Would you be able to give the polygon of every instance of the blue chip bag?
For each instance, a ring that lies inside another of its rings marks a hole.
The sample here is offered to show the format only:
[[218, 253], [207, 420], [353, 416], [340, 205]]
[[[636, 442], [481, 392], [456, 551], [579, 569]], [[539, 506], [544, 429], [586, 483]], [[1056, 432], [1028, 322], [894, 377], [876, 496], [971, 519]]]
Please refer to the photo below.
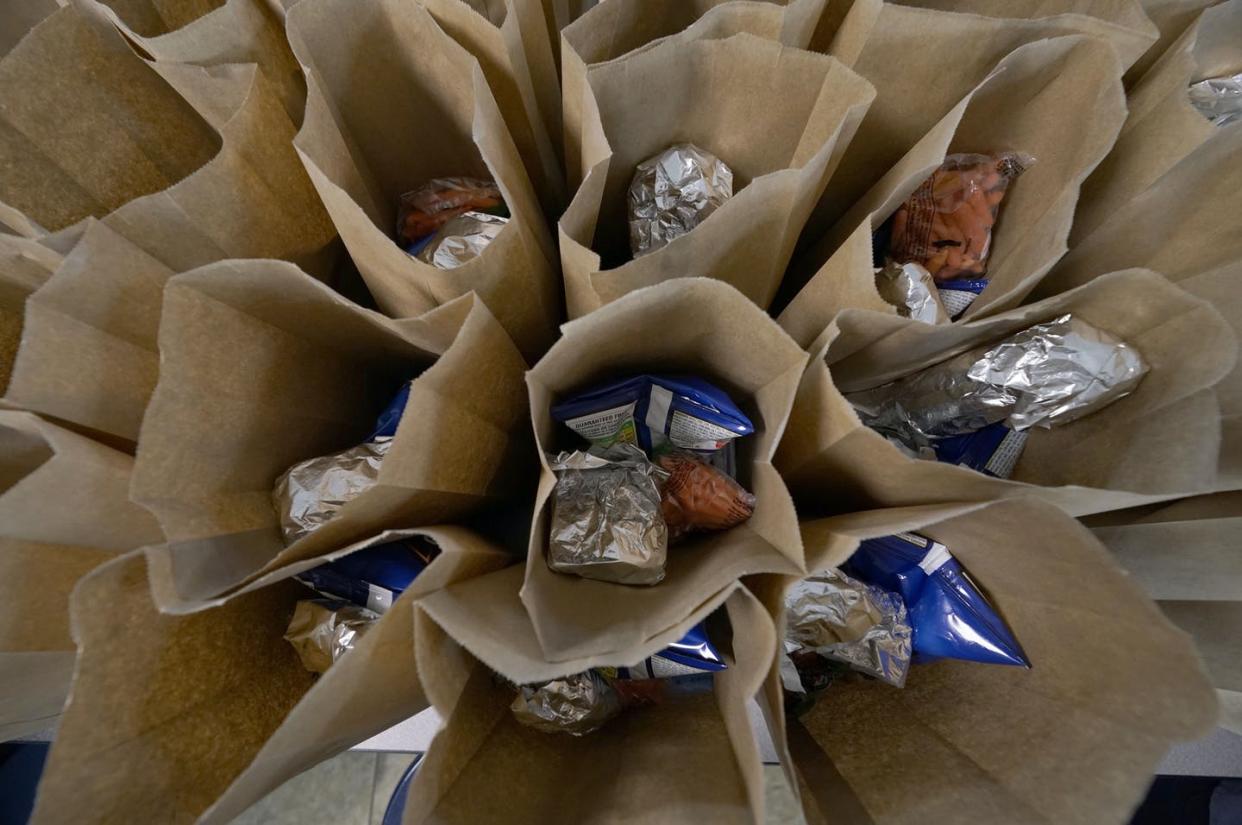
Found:
[[375, 428], [365, 441], [373, 441], [381, 437], [394, 437], [409, 398], [412, 382], [406, 381], [377, 418]]
[[404, 539], [370, 547], [333, 561], [327, 562], [297, 575], [297, 580], [329, 598], [347, 601], [379, 613], [384, 613], [437, 555], [438, 551], [429, 541], [417, 539]]
[[726, 446], [734, 439], [754, 432], [753, 424], [724, 391], [707, 382], [692, 376], [669, 376], [639, 375], [602, 384], [573, 396], [552, 407], [551, 418], [566, 425], [594, 445], [605, 448], [619, 442], [636, 444], [650, 456], [675, 448], [711, 453]]
[[862, 581], [898, 593], [905, 603], [913, 634], [914, 661], [925, 662], [948, 658], [992, 664], [1031, 666], [1022, 649], [1005, 624], [944, 545], [917, 534], [903, 533], [861, 542], [860, 547], [840, 569]]
[[936, 284], [941, 302], [950, 318], [956, 320], [973, 302], [984, 290], [988, 283], [988, 279], [963, 279], [959, 280], [939, 281]]
[[934, 442], [933, 447], [938, 461], [967, 467], [997, 478], [1008, 478], [1012, 475], [1029, 435], [1029, 431], [1016, 431], [1007, 426], [1005, 422], [996, 422], [972, 433], [947, 437]]
[[670, 678], [717, 672], [727, 669], [726, 664], [709, 638], [704, 623], [698, 623], [683, 638], [656, 654], [631, 667], [606, 667], [596, 668], [603, 674], [614, 679], [637, 679]]

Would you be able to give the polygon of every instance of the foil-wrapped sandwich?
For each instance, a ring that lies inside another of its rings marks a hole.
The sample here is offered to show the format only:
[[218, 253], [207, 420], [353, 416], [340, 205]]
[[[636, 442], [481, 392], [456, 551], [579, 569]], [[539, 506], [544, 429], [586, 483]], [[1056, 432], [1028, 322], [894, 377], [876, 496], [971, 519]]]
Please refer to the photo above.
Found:
[[1022, 431], [1035, 426], [1049, 427], [1082, 418], [1132, 392], [1148, 369], [1137, 349], [1069, 314], [1050, 321], [1038, 324], [994, 344], [979, 347], [894, 382], [847, 396], [865, 424], [917, 454], [924, 455], [941, 439], [972, 433], [1003, 421], [1013, 430]]
[[392, 437], [381, 437], [337, 453], [313, 458], [294, 465], [279, 478], [273, 493], [273, 502], [280, 516], [282, 532], [286, 543], [290, 544], [309, 534], [337, 515], [341, 508], [377, 483], [382, 462], [392, 443]]
[[899, 315], [930, 324], [948, 323], [949, 317], [942, 303], [935, 283], [930, 273], [919, 264], [913, 262], [902, 264], [890, 262], [876, 272], [876, 285], [881, 297], [888, 303], [897, 308]]
[[629, 189], [628, 204], [631, 252], [636, 257], [655, 251], [677, 238], [688, 233], [733, 195], [733, 173], [729, 166], [713, 155], [692, 144], [677, 144], [638, 165]]
[[379, 619], [379, 615], [365, 608], [350, 603], [321, 599], [299, 600], [284, 637], [292, 644], [306, 669], [318, 673], [323, 673], [357, 644], [365, 632]]
[[1191, 84], [1189, 88], [1189, 97], [1192, 104], [1209, 122], [1220, 128], [1242, 120], [1242, 73], [1229, 76], [1223, 76], [1205, 79]]
[[669, 474], [650, 462], [640, 449], [631, 444], [618, 443], [601, 452], [565, 452], [551, 459], [550, 466], [559, 476], [553, 494], [547, 563], [552, 570], [593, 579], [633, 585], [654, 585], [664, 578], [669, 533], [661, 511], [661, 485]]
[[501, 233], [510, 218], [478, 212], [466, 212], [447, 221], [440, 229], [416, 254], [417, 259], [441, 269], [454, 269], [465, 264], [481, 255], [487, 247]]

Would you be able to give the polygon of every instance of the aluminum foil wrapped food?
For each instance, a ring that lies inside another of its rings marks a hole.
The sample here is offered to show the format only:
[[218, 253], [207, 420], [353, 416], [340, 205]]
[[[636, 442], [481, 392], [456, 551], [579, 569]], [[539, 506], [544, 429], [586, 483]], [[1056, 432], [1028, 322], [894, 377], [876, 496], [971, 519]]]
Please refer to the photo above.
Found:
[[412, 254], [419, 250], [410, 247], [433, 235], [451, 219], [465, 212], [471, 211], [502, 215], [508, 215], [502, 195], [494, 181], [467, 177], [448, 177], [434, 179], [402, 195], [398, 205], [397, 236], [399, 244]]
[[415, 257], [440, 269], [450, 270], [465, 264], [481, 255], [486, 248], [501, 233], [510, 218], [471, 211], [457, 216], [445, 223], [429, 242], [418, 251]]
[[847, 664], [852, 668], [898, 687], [904, 686], [912, 652], [912, 631], [900, 595], [862, 583], [836, 569], [827, 569], [797, 582], [786, 592], [786, 640], [797, 647], [790, 652], [796, 663], [798, 654], [811, 653]]
[[629, 188], [628, 201], [631, 252], [636, 257], [656, 250], [693, 229], [733, 195], [733, 173], [729, 166], [713, 155], [692, 144], [685, 143], [673, 146], [638, 165]]
[[510, 708], [519, 722], [545, 732], [560, 732], [581, 736], [596, 730], [621, 712], [623, 707], [621, 698], [610, 681], [593, 670], [535, 685], [520, 686]]
[[1242, 73], [1233, 75], [1205, 79], [1191, 84], [1189, 88], [1189, 97], [1192, 105], [1212, 123], [1217, 126], [1226, 126], [1242, 120]]
[[562, 453], [549, 461], [558, 478], [553, 494], [547, 563], [552, 570], [603, 581], [637, 585], [654, 585], [663, 579], [667, 553], [668, 533], [661, 511], [660, 487], [669, 474], [647, 460], [642, 451], [633, 445], [620, 443], [598, 453], [577, 451]]
[[1069, 314], [1035, 325], [996, 344], [979, 347], [894, 382], [847, 396], [866, 425], [922, 454], [940, 438], [972, 433], [1003, 420], [1018, 432], [1037, 425], [1046, 428], [1081, 418], [1132, 392], [1148, 369], [1137, 349]]
[[656, 463], [670, 474], [662, 489], [661, 511], [668, 528], [670, 542], [694, 531], [722, 531], [744, 523], [751, 517], [756, 501], [755, 496], [747, 491], [736, 481], [717, 468], [689, 452], [678, 451], [661, 455]]
[[312, 672], [323, 673], [344, 654], [353, 648], [364, 633], [379, 619], [379, 615], [365, 608], [350, 603], [331, 600], [315, 599], [298, 601], [284, 638], [292, 644], [305, 667]]
[[282, 532], [286, 542], [290, 544], [314, 531], [336, 515], [349, 502], [377, 483], [382, 462], [392, 442], [392, 437], [380, 437], [340, 452], [310, 459], [293, 466], [280, 477], [273, 492], [273, 501], [280, 518]]
[[899, 315], [930, 324], [948, 323], [949, 318], [940, 298], [935, 282], [929, 272], [921, 265], [913, 262], [902, 264], [891, 262], [876, 272], [877, 289], [884, 300], [898, 309]]

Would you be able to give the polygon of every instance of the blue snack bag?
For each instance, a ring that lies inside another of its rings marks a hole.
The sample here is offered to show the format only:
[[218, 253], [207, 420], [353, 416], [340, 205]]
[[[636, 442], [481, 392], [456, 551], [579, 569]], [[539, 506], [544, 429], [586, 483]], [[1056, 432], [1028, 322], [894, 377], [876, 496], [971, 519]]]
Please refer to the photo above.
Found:
[[411, 389], [412, 381], [406, 381], [387, 405], [377, 418], [375, 428], [365, 441], [373, 441], [382, 437], [394, 437], [408, 401]]
[[936, 284], [940, 299], [950, 319], [956, 320], [973, 302], [984, 290], [988, 284], [988, 279], [966, 279], [943, 281], [938, 281]]
[[437, 555], [439, 551], [426, 540], [403, 539], [360, 550], [337, 560], [327, 562], [297, 575], [296, 579], [327, 597], [347, 601], [379, 613], [384, 613]]
[[996, 422], [972, 433], [947, 437], [937, 441], [932, 445], [938, 461], [967, 467], [997, 478], [1011, 478], [1030, 432], [1013, 430], [1003, 422]]
[[753, 424], [724, 391], [697, 377], [639, 375], [602, 384], [568, 398], [552, 407], [552, 418], [568, 427], [596, 446], [607, 447], [617, 442], [638, 444], [649, 456], [673, 448], [712, 453], [726, 446], [731, 440], [754, 432]]
[[944, 545], [917, 534], [904, 533], [864, 541], [841, 569], [862, 581], [900, 594], [905, 603], [913, 634], [913, 653], [916, 661], [926, 662], [949, 658], [992, 664], [1030, 666], [1029, 660], [1005, 624]]
[[636, 679], [669, 678], [713, 673], [725, 670], [727, 666], [708, 636], [705, 623], [698, 623], [683, 638], [656, 654], [631, 667], [606, 667], [596, 668], [603, 674], [614, 679]]

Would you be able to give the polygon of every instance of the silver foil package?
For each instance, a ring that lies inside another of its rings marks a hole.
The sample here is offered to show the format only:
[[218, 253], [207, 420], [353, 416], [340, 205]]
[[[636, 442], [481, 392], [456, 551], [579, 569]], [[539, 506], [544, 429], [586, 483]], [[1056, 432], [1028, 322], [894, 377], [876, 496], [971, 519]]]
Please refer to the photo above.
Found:
[[853, 669], [898, 687], [904, 686], [912, 652], [912, 632], [904, 604], [899, 595], [862, 583], [835, 569], [828, 569], [801, 580], [791, 587], [785, 595], [787, 653], [808, 652], [849, 665]]
[[379, 615], [365, 608], [345, 602], [319, 599], [298, 601], [284, 638], [292, 644], [306, 669], [318, 673], [325, 673], [330, 666], [355, 646], [363, 634], [379, 619]]
[[483, 254], [484, 250], [501, 233], [510, 218], [478, 212], [468, 211], [448, 221], [424, 247], [418, 251], [415, 257], [440, 269], [449, 270], [463, 265]]
[[620, 713], [623, 707], [619, 694], [606, 678], [592, 670], [535, 685], [520, 686], [510, 707], [518, 722], [545, 732], [564, 733], [580, 736], [593, 732]]
[[1191, 104], [1214, 126], [1223, 127], [1242, 120], [1242, 73], [1206, 79], [1190, 84], [1188, 93]]
[[284, 539], [290, 544], [314, 531], [336, 515], [342, 507], [376, 484], [383, 459], [392, 443], [392, 437], [380, 437], [340, 452], [314, 458], [295, 464], [281, 476], [273, 492], [273, 503], [279, 515]]
[[866, 425], [917, 453], [924, 453], [937, 439], [972, 433], [1003, 420], [1018, 432], [1036, 426], [1049, 427], [1079, 419], [1131, 393], [1149, 369], [1137, 349], [1069, 314], [1031, 327], [995, 344], [982, 346], [889, 384], [846, 395]]
[[733, 173], [729, 166], [713, 155], [689, 143], [675, 145], [638, 165], [629, 189], [628, 206], [631, 252], [637, 257], [659, 249], [676, 238], [688, 233], [733, 195]]
[[667, 553], [668, 529], [661, 513], [660, 486], [669, 474], [648, 461], [643, 451], [631, 444], [616, 444], [601, 452], [563, 452], [549, 461], [558, 478], [553, 494], [547, 562], [552, 570], [598, 580], [633, 585], [654, 585], [663, 579]]
[[948, 323], [949, 316], [941, 302], [939, 294], [931, 274], [919, 264], [913, 262], [902, 264], [891, 262], [875, 272], [877, 289], [884, 300], [898, 309], [899, 315], [930, 324]]

